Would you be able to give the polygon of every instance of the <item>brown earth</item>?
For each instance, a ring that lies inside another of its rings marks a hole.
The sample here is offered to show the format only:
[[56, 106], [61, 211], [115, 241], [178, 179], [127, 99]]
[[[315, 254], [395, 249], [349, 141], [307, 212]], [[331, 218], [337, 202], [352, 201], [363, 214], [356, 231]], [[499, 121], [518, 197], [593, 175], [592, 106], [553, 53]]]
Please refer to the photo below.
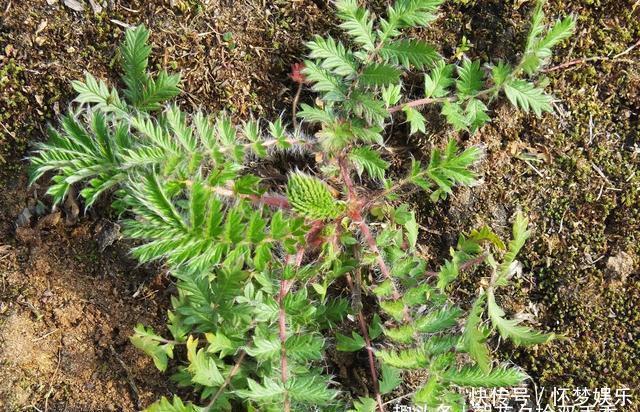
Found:
[[[58, 214], [50, 214], [50, 203], [39, 186], [28, 188], [24, 158], [31, 142], [45, 139], [45, 125], [66, 109], [73, 95], [69, 81], [80, 78], [85, 70], [116, 83], [115, 48], [123, 36], [122, 24], [145, 23], [152, 31], [154, 67], [180, 70], [185, 81], [181, 105], [212, 110], [226, 109], [241, 118], [252, 114], [271, 117], [289, 109], [293, 84], [287, 79], [288, 67], [304, 54], [303, 41], [314, 34], [334, 33], [332, 12], [320, 0], [231, 2], [186, 0], [112, 1], [98, 14], [86, 3], [84, 12], [75, 12], [58, 0], [27, 2], [0, 0], [0, 292], [0, 410], [98, 411], [139, 409], [158, 397], [176, 391], [166, 375], [158, 373], [148, 359], [132, 348], [127, 339], [137, 321], [163, 328], [171, 285], [161, 268], [136, 266], [127, 256], [128, 244], [120, 241], [100, 252], [101, 229], [111, 217], [105, 205], [73, 219], [75, 204], [69, 204]], [[565, 334], [566, 338], [538, 348], [515, 349], [499, 344], [499, 350], [530, 372], [538, 386], [640, 387], [640, 176], [637, 172], [640, 161], [640, 52], [639, 48], [614, 60], [599, 59], [548, 73], [549, 89], [558, 97], [557, 114], [539, 120], [515, 111], [503, 103], [494, 104], [494, 121], [472, 137], [461, 135], [464, 144], [482, 144], [488, 154], [481, 167], [485, 184], [459, 192], [448, 202], [435, 206], [421, 196], [414, 199], [423, 226], [428, 229], [422, 240], [427, 253], [440, 263], [459, 232], [486, 223], [507, 237], [510, 216], [520, 207], [532, 220], [533, 235], [522, 256], [525, 272], [501, 298], [511, 313], [521, 313], [541, 328]], [[469, 57], [515, 60], [522, 43], [531, 2], [489, 0], [448, 3], [433, 29], [416, 31], [414, 35], [430, 39], [450, 58], [464, 35], [472, 44]], [[572, 12], [578, 16], [578, 31], [554, 60], [555, 64], [592, 56], [615, 56], [640, 40], [640, 4], [634, 0], [586, 0], [567, 2], [553, 0], [544, 8], [552, 19]], [[452, 134], [437, 116], [433, 116], [428, 135], [395, 142], [421, 157], [435, 145], [440, 145]], [[465, 277], [460, 294], [477, 286], [478, 274]], [[377, 0], [372, 7], [381, 12], [385, 3]], [[34, 216], [26, 219], [25, 208]]]

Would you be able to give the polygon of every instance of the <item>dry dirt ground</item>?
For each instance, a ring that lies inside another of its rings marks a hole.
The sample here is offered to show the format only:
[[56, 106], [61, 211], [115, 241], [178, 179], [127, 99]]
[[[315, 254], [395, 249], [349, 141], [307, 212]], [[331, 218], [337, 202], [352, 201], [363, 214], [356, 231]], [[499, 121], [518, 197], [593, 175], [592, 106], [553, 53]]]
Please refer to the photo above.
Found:
[[[289, 110], [293, 85], [287, 76], [289, 66], [304, 54], [303, 42], [313, 34], [336, 33], [331, 7], [320, 0], [232, 1], [164, 0], [132, 1], [107, 0], [97, 13], [83, 0], [84, 12], [74, 11], [61, 0], [16, 1], [0, 0], [0, 319], [0, 410], [95, 411], [133, 411], [176, 389], [165, 376], [155, 371], [151, 362], [132, 348], [127, 339], [137, 321], [163, 328], [172, 283], [160, 267], [138, 267], [127, 256], [127, 242], [118, 242], [102, 251], [98, 241], [114, 217], [103, 204], [86, 214], [71, 202], [52, 215], [49, 198], [41, 196], [46, 182], [28, 187], [25, 157], [32, 142], [45, 139], [45, 127], [67, 108], [72, 97], [69, 81], [80, 78], [85, 70], [116, 83], [116, 46], [123, 37], [122, 25], [144, 23], [152, 30], [153, 67], [179, 70], [184, 77], [182, 106], [231, 111], [240, 119], [251, 114], [272, 117]], [[640, 2], [633, 0], [586, 0], [567, 2], [552, 0], [544, 8], [552, 18], [571, 13], [578, 16], [578, 32], [555, 57], [554, 64], [595, 56], [599, 58], [548, 73], [549, 89], [558, 97], [557, 113], [537, 120], [500, 103], [494, 104], [495, 120], [473, 136], [459, 135], [464, 144], [482, 144], [488, 153], [481, 167], [485, 182], [436, 207], [423, 197], [413, 199], [426, 231], [422, 241], [436, 263], [442, 260], [459, 232], [487, 223], [506, 236], [511, 214], [520, 207], [532, 220], [533, 235], [523, 254], [524, 274], [501, 300], [514, 313], [520, 313], [543, 329], [565, 334], [566, 339], [541, 347], [519, 350], [495, 342], [499, 351], [527, 369], [539, 386], [640, 388], [640, 143], [640, 47], [613, 59], [640, 40]], [[464, 35], [472, 45], [467, 54], [473, 58], [515, 60], [522, 43], [531, 1], [473, 0], [446, 3], [441, 19], [431, 29], [416, 31], [414, 35], [435, 41], [444, 57], [452, 57]], [[394, 144], [420, 157], [453, 134], [434, 114], [428, 133], [408, 140], [402, 125], [397, 124]], [[460, 296], [477, 285], [477, 274], [463, 279]], [[382, 12], [385, 2], [376, 0], [371, 7]]]

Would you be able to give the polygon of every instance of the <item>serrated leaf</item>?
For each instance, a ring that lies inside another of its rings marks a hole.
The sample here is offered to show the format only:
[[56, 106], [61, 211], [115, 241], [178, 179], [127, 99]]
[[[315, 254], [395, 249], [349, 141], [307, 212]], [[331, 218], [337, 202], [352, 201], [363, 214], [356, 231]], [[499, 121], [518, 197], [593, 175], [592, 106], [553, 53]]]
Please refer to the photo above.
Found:
[[260, 402], [267, 402], [271, 400], [282, 398], [285, 390], [281, 383], [277, 382], [272, 379], [265, 377], [262, 384], [261, 384], [250, 378], [247, 378], [247, 389], [237, 390], [235, 392], [239, 397], [254, 400]]
[[448, 94], [447, 88], [453, 84], [454, 82], [452, 78], [454, 67], [453, 65], [447, 65], [444, 60], [439, 60], [429, 74], [425, 74], [425, 97], [439, 98]]
[[265, 361], [274, 359], [280, 355], [281, 349], [281, 344], [278, 337], [275, 334], [270, 336], [254, 336], [252, 346], [246, 347], [244, 352], [260, 361]]
[[147, 407], [143, 412], [200, 412], [201, 408], [195, 406], [190, 403], [184, 404], [182, 400], [178, 396], [174, 396], [171, 402], [166, 397], [162, 397], [159, 401], [155, 402]]
[[486, 373], [490, 371], [491, 367], [491, 358], [489, 349], [485, 343], [487, 336], [486, 330], [481, 327], [481, 317], [485, 306], [486, 295], [481, 294], [476, 300], [468, 316], [464, 329], [461, 341], [465, 351], [468, 352], [469, 356], [475, 360], [482, 371]]
[[424, 116], [416, 109], [407, 105], [402, 108], [406, 116], [407, 121], [410, 125], [410, 134], [412, 135], [419, 131], [425, 134], [426, 130], [426, 123], [425, 125], [426, 120]]
[[445, 117], [448, 123], [452, 125], [456, 131], [460, 131], [469, 129], [470, 124], [470, 120], [468, 116], [464, 112], [462, 108], [459, 103], [453, 102], [445, 101], [442, 108], [441, 112]]
[[317, 375], [304, 375], [300, 376], [295, 376], [287, 381], [286, 387], [293, 401], [308, 403], [313, 405], [324, 404], [328, 403], [336, 396], [338, 392], [327, 387], [327, 381], [323, 378]]
[[402, 319], [405, 307], [404, 308], [404, 303], [400, 300], [385, 300], [380, 302], [380, 306], [384, 311], [395, 319], [398, 320]]
[[193, 339], [190, 335], [186, 343], [187, 349], [187, 356], [190, 363], [187, 369], [192, 376], [191, 378], [192, 382], [205, 386], [220, 386], [224, 383], [224, 378], [219, 371], [214, 359], [203, 349], [197, 349], [198, 343], [198, 339]]
[[305, 61], [305, 66], [302, 72], [306, 78], [312, 85], [312, 90], [323, 94], [323, 99], [330, 101], [341, 101], [345, 99], [345, 87], [341, 78], [321, 67], [311, 61]]
[[365, 347], [366, 343], [363, 337], [356, 332], [352, 332], [352, 338], [339, 333], [336, 334], [336, 339], [337, 343], [336, 348], [338, 351], [349, 352], [354, 352], [359, 350]]
[[407, 239], [412, 250], [414, 249], [417, 243], [418, 235], [419, 231], [419, 227], [415, 217], [415, 212], [411, 212], [411, 217], [404, 225], [407, 235]]
[[478, 99], [472, 98], [468, 100], [466, 107], [465, 114], [467, 118], [467, 122], [466, 122], [469, 126], [472, 133], [477, 130], [486, 123], [490, 121], [490, 118], [487, 114], [488, 109], [486, 105]]
[[377, 404], [375, 400], [371, 398], [365, 398], [361, 397], [356, 401], [354, 401], [353, 407], [356, 408], [348, 411], [350, 412], [376, 412]]
[[512, 238], [509, 242], [507, 252], [503, 258], [503, 262], [498, 267], [496, 282], [496, 286], [503, 286], [511, 273], [516, 260], [517, 255], [531, 234], [529, 230], [527, 230], [528, 224], [528, 219], [519, 210], [514, 217], [514, 221], [512, 229]]
[[523, 110], [528, 113], [528, 112], [533, 111], [539, 118], [543, 112], [552, 112], [552, 105], [553, 99], [550, 95], [545, 94], [543, 90], [524, 80], [517, 79], [504, 84], [504, 90], [507, 97], [514, 106]]
[[303, 103], [299, 112], [298, 110], [297, 116], [302, 118], [306, 121], [312, 123], [332, 123], [335, 119], [334, 115], [326, 107], [324, 108], [313, 107]]
[[382, 96], [384, 104], [387, 108], [394, 105], [398, 103], [401, 97], [402, 87], [398, 84], [393, 84], [391, 85], [387, 85], [382, 88]]
[[317, 35], [313, 41], [308, 42], [307, 47], [311, 50], [309, 57], [315, 59], [321, 59], [320, 66], [340, 76], [347, 76], [356, 74], [356, 64], [353, 55], [344, 46], [341, 42], [337, 42], [331, 37], [323, 38]]
[[288, 181], [287, 188], [287, 197], [293, 209], [302, 215], [309, 218], [319, 220], [323, 220], [335, 218], [344, 211], [344, 203], [335, 199], [328, 188], [327, 184], [317, 178], [307, 175], [301, 172], [290, 174]]
[[393, 66], [385, 64], [373, 64], [366, 67], [362, 72], [360, 79], [361, 83], [366, 86], [385, 86], [398, 83], [401, 72]]
[[459, 95], [464, 96], [472, 96], [478, 93], [482, 89], [484, 75], [480, 67], [480, 62], [478, 61], [473, 62], [469, 59], [465, 59], [460, 67], [458, 67], [458, 80], [456, 81], [456, 85]]
[[291, 358], [302, 362], [312, 360], [318, 360], [322, 358], [322, 350], [324, 346], [324, 340], [317, 336], [309, 334], [304, 335], [295, 335], [291, 336], [287, 339], [285, 344], [287, 356]]
[[396, 327], [383, 329], [384, 334], [392, 340], [396, 342], [406, 344], [410, 343], [414, 340], [414, 336], [416, 332], [416, 330], [412, 325], [409, 324]]
[[389, 164], [381, 158], [378, 152], [366, 147], [361, 147], [355, 148], [348, 155], [349, 159], [354, 165], [359, 176], [361, 176], [365, 170], [369, 176], [375, 179], [383, 180], [385, 176], [385, 172]]
[[405, 40], [398, 40], [390, 42], [384, 44], [379, 53], [385, 61], [395, 64], [401, 65], [408, 69], [414, 68], [421, 69], [428, 65], [432, 64], [440, 57], [434, 47], [422, 41], [413, 39], [407, 39]]
[[543, 50], [543, 57], [548, 57], [550, 54], [550, 49], [562, 41], [570, 37], [575, 29], [575, 18], [571, 17], [566, 17], [561, 20], [557, 21], [554, 25], [540, 41], [537, 46], [541, 50]]
[[376, 36], [373, 30], [373, 19], [370, 18], [370, 11], [359, 7], [356, 1], [352, 0], [340, 0], [336, 2], [336, 7], [338, 11], [338, 17], [343, 21], [340, 25], [353, 39], [357, 43], [361, 45], [366, 51], [373, 51], [375, 47]]
[[466, 366], [459, 370], [453, 368], [448, 370], [442, 374], [442, 378], [448, 382], [461, 386], [490, 388], [499, 387], [509, 387], [517, 385], [527, 378], [527, 375], [518, 369], [505, 367], [496, 368], [487, 373], [477, 366]]
[[503, 85], [508, 79], [512, 72], [512, 67], [507, 63], [500, 61], [498, 64], [492, 67], [491, 72], [492, 80], [495, 85], [499, 87]]
[[415, 320], [415, 326], [418, 331], [425, 333], [434, 333], [451, 327], [457, 324], [457, 318], [461, 315], [461, 310], [456, 307], [446, 307], [439, 310], [434, 310]]
[[458, 153], [458, 148], [455, 140], [451, 138], [444, 152], [437, 149], [433, 150], [429, 165], [426, 171], [427, 176], [438, 185], [440, 191], [445, 194], [451, 193], [454, 184], [471, 185], [476, 182], [476, 176], [474, 172], [470, 170], [471, 166], [481, 158], [481, 151], [476, 147], [472, 147], [468, 148], [461, 153]]
[[143, 90], [147, 82], [148, 78], [147, 71], [148, 59], [151, 52], [151, 48], [147, 43], [149, 36], [149, 32], [142, 24], [132, 29], [128, 29], [125, 33], [125, 40], [121, 46], [120, 51], [123, 60], [122, 64], [124, 73], [123, 80], [126, 85], [125, 95], [133, 104], [137, 104], [141, 98]]
[[488, 314], [491, 321], [494, 326], [503, 338], [511, 340], [516, 346], [520, 346], [540, 344], [546, 343], [555, 338], [555, 333], [545, 334], [525, 326], [520, 325], [521, 320], [511, 319], [507, 319], [504, 312], [501, 307], [496, 304], [494, 293], [490, 290], [487, 292], [488, 298]]
[[415, 404], [419, 406], [424, 405], [428, 407], [434, 408], [440, 405], [440, 401], [439, 399], [441, 394], [445, 387], [439, 382], [439, 378], [437, 376], [433, 376], [429, 378], [426, 384], [421, 387], [416, 392], [413, 399], [414, 399]]
[[141, 350], [151, 357], [159, 371], [165, 371], [168, 363], [168, 358], [173, 358], [173, 344], [167, 343], [163, 338], [156, 334], [151, 327], [145, 328], [142, 324], [138, 324], [134, 329], [135, 334], [130, 337], [131, 343], [137, 348]]
[[386, 394], [390, 393], [399, 386], [402, 382], [400, 376], [402, 371], [398, 369], [385, 364], [381, 365], [381, 372], [382, 378], [379, 382], [379, 389], [381, 394]]

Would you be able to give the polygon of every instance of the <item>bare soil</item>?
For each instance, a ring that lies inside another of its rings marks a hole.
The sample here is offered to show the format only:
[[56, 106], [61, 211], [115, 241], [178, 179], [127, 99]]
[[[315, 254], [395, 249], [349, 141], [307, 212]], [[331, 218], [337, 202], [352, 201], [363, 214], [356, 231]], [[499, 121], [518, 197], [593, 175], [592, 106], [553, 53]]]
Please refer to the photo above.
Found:
[[[100, 251], [104, 225], [116, 220], [104, 204], [85, 214], [82, 205], [69, 204], [52, 214], [49, 200], [42, 195], [46, 182], [28, 187], [25, 158], [32, 142], [46, 139], [46, 125], [67, 109], [73, 96], [69, 81], [82, 77], [85, 70], [116, 84], [115, 47], [123, 37], [123, 24], [145, 23], [152, 31], [153, 67], [179, 70], [184, 77], [182, 106], [212, 111], [225, 109], [242, 119], [252, 114], [272, 118], [283, 112], [288, 116], [294, 86], [287, 76], [290, 64], [300, 61], [306, 38], [335, 31], [331, 7], [318, 0], [274, 1], [112, 0], [96, 14], [86, 0], [84, 12], [75, 12], [59, 0], [31, 2], [0, 0], [0, 347], [0, 410], [87, 411], [134, 411], [178, 389], [127, 341], [138, 321], [163, 329], [172, 285], [161, 267], [139, 267], [127, 257], [128, 243], [120, 241]], [[434, 205], [424, 197], [413, 198], [425, 231], [421, 243], [436, 265], [445, 258], [458, 233], [486, 223], [508, 237], [509, 218], [518, 207], [532, 220], [533, 236], [523, 252], [524, 273], [501, 299], [510, 312], [524, 316], [540, 328], [564, 334], [566, 338], [541, 347], [518, 349], [495, 342], [500, 351], [530, 372], [538, 386], [640, 388], [640, 173], [640, 47], [615, 60], [603, 58], [548, 73], [549, 88], [558, 99], [556, 115], [537, 120], [497, 102], [493, 122], [473, 136], [459, 135], [462, 144], [482, 144], [487, 155], [481, 166], [484, 184], [458, 193], [444, 204]], [[413, 35], [432, 40], [450, 58], [464, 35], [473, 45], [467, 53], [472, 58], [515, 60], [523, 42], [531, 1], [480, 0], [445, 4], [441, 19], [429, 30], [417, 30]], [[570, 13], [578, 15], [578, 32], [555, 57], [554, 65], [589, 56], [615, 57], [640, 40], [640, 4], [634, 0], [549, 1], [545, 9], [552, 19]], [[432, 147], [443, 144], [452, 133], [433, 112], [428, 134], [409, 139], [399, 119], [393, 145], [418, 157], [427, 155]], [[459, 289], [461, 299], [478, 285], [479, 275], [467, 275]], [[386, 2], [374, 1], [373, 8], [383, 12]]]

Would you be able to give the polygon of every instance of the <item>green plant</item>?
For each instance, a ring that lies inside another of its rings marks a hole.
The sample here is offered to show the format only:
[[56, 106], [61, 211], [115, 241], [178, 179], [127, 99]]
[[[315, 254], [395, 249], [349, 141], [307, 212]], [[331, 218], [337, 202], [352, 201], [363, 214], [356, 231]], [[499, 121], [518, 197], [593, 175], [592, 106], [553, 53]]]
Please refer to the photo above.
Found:
[[[122, 48], [124, 95], [91, 76], [72, 84], [79, 94], [77, 111], [62, 118], [62, 130], [51, 130], [51, 139], [32, 156], [34, 181], [49, 171], [55, 173], [49, 192], [56, 204], [64, 199], [72, 185], [85, 185], [80, 192], [88, 208], [107, 191], [123, 220], [124, 233], [139, 243], [131, 252], [140, 262], [165, 261], [176, 280], [178, 293], [167, 317], [171, 340], [140, 324], [130, 341], [151, 356], [159, 370], [166, 370], [177, 346], [184, 347], [186, 358], [172, 378], [181, 385], [193, 387], [204, 406], [164, 398], [146, 409], [150, 411], [222, 411], [243, 404], [245, 409], [266, 411], [341, 410], [351, 406], [357, 411], [384, 410], [382, 396], [398, 387], [403, 370], [425, 369], [429, 380], [413, 395], [416, 405], [447, 405], [461, 411], [464, 400], [455, 387], [518, 385], [526, 376], [521, 370], [492, 362], [487, 342], [492, 328], [516, 345], [543, 343], [554, 337], [534, 331], [505, 316], [494, 295], [519, 268], [515, 258], [528, 236], [526, 219], [519, 214], [514, 217], [513, 238], [506, 246], [487, 226], [461, 237], [438, 272], [427, 271], [428, 262], [417, 248], [419, 228], [414, 212], [399, 200], [406, 189], [414, 186], [429, 193], [432, 201], [444, 200], [456, 185], [475, 185], [478, 179], [472, 167], [482, 156], [477, 146], [461, 150], [453, 138], [443, 150], [435, 149], [426, 164], [413, 159], [406, 173], [391, 176], [385, 154], [385, 127], [402, 111], [412, 133], [426, 131], [426, 121], [419, 108], [434, 103], [456, 130], [475, 131], [490, 119], [487, 104], [503, 93], [516, 107], [539, 114], [551, 110], [552, 98], [522, 75], [534, 75], [550, 56], [550, 48], [571, 33], [574, 19], [564, 19], [545, 32], [541, 4], [536, 8], [523, 59], [515, 67], [501, 61], [485, 72], [478, 61], [463, 60], [459, 66], [447, 64], [432, 45], [402, 37], [402, 29], [427, 25], [434, 17], [440, 0], [399, 0], [379, 19], [350, 0], [336, 2], [341, 25], [351, 39], [354, 50], [330, 37], [309, 41], [310, 59], [291, 76], [296, 82], [308, 82], [321, 97], [319, 105], [301, 104], [302, 125], [289, 132], [281, 119], [265, 124], [251, 119], [236, 127], [227, 115], [184, 114], [176, 105], [163, 105], [178, 93], [178, 76], [162, 72], [153, 78], [147, 74], [149, 32], [142, 26], [128, 31]], [[327, 350], [366, 351], [373, 397], [351, 401], [323, 364]], [[285, 188], [262, 178], [247, 160], [266, 159], [275, 151], [316, 157], [304, 171], [290, 170]], [[448, 294], [460, 272], [485, 265], [492, 275], [482, 283], [476, 301], [466, 314]], [[402, 75], [413, 70], [426, 70], [424, 95], [416, 100], [403, 101]], [[338, 292], [345, 283], [351, 291], [351, 303]], [[348, 330], [347, 314], [355, 317], [358, 330]], [[467, 361], [460, 364], [457, 353], [467, 353]], [[316, 131], [311, 138], [302, 129]]]

